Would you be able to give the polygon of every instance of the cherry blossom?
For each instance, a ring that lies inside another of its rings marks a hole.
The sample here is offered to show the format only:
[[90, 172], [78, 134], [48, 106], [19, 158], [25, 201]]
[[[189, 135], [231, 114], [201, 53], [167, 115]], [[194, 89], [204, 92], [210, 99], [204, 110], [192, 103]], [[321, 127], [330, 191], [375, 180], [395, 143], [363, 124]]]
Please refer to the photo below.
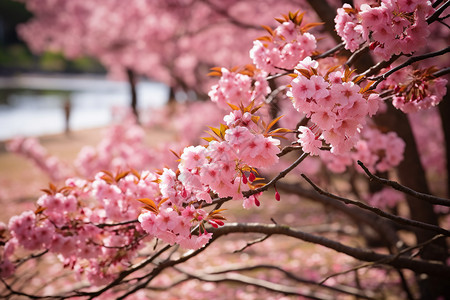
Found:
[[406, 1], [386, 0], [374, 5], [363, 3], [356, 9], [347, 4], [338, 9], [335, 20], [337, 33], [345, 43], [345, 48], [355, 52], [365, 42], [370, 43], [370, 47], [374, 53], [387, 60], [394, 54], [411, 54], [426, 45], [427, 38], [430, 33], [426, 20], [434, 11], [429, 1]]

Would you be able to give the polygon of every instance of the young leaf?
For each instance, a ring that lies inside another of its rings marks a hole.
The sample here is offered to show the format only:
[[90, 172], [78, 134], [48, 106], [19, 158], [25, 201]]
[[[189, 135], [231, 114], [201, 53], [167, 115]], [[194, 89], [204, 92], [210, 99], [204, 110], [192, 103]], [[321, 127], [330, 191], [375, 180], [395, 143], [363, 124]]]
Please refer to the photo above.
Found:
[[174, 150], [170, 149], [170, 152], [175, 155], [178, 159], [181, 159], [181, 155], [175, 152]]
[[115, 178], [116, 183], [117, 182], [128, 175], [131, 172], [127, 171], [121, 172], [119, 171]]
[[36, 215], [40, 214], [47, 209], [46, 207], [38, 206], [34, 212], [35, 216]]
[[210, 128], [213, 132], [215, 134], [220, 138], [222, 138], [221, 134], [220, 133], [220, 129], [208, 126], [208, 128]]
[[214, 141], [218, 141], [216, 138], [211, 136], [212, 137], [202, 137], [202, 139], [208, 142], [208, 143]]
[[271, 36], [274, 36], [274, 32], [270, 27], [265, 25], [261, 25], [261, 27], [262, 27], [267, 31], [268, 31]]
[[296, 69], [297, 71], [307, 78], [310, 79], [311, 75], [312, 76], [311, 72], [307, 69]]
[[272, 120], [268, 125], [265, 131], [265, 134], [267, 134], [270, 130], [283, 116], [284, 115], [280, 116]]
[[304, 33], [313, 28], [317, 26], [323, 25], [325, 23], [323, 22], [316, 22], [314, 23], [309, 23], [302, 27], [301, 28], [301, 32]]
[[360, 89], [360, 94], [362, 94], [366, 93], [369, 89], [375, 82], [376, 81], [370, 81], [365, 87]]
[[158, 208], [155, 204], [154, 201], [148, 198], [142, 198], [137, 200], [145, 204], [145, 206], [143, 208], [152, 212], [156, 214], [160, 213], [159, 212]]
[[239, 110], [239, 107], [233, 104], [229, 103], [226, 103], [234, 110]]

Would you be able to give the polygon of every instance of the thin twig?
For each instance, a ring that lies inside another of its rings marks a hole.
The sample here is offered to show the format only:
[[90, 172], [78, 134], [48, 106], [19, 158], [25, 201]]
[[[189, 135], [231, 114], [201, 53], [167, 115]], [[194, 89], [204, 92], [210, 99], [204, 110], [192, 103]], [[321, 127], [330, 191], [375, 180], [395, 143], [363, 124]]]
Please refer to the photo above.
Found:
[[382, 264], [386, 264], [395, 260], [401, 256], [402, 255], [415, 249], [421, 248], [435, 241], [440, 238], [444, 237], [444, 235], [439, 234], [428, 240], [419, 244], [409, 247], [403, 249], [394, 255], [390, 257], [384, 258], [377, 261], [366, 263], [359, 265], [347, 270], [340, 272], [332, 274], [326, 277], [321, 281], [320, 280], [320, 284], [322, 284], [331, 278], [364, 268], [369, 267], [371, 267]]
[[433, 204], [436, 204], [450, 207], [450, 200], [448, 199], [438, 197], [431, 195], [418, 192], [400, 184], [397, 182], [382, 178], [371, 173], [368, 169], [362, 162], [358, 160], [358, 163], [368, 176], [371, 180], [375, 180], [379, 183], [389, 186], [397, 190], [414, 197], [420, 200], [426, 201]]
[[311, 59], [315, 60], [327, 57], [343, 49], [344, 49], [345, 43], [343, 42], [341, 43], [321, 54], [312, 56]]
[[113, 287], [121, 284], [123, 279], [129, 275], [143, 268], [154, 261], [158, 257], [173, 246], [167, 245], [150, 257], [139, 263], [135, 265], [130, 268], [119, 273], [118, 277], [110, 283], [99, 290], [91, 292], [74, 291], [76, 296], [89, 296], [89, 299], [93, 299], [97, 297]]
[[427, 23], [430, 24], [438, 19], [440, 14], [444, 12], [446, 8], [450, 6], [450, 0], [447, 0], [444, 4], [437, 9], [427, 20]]
[[91, 224], [99, 228], [111, 227], [127, 225], [137, 223], [138, 221], [137, 219], [133, 219], [135, 220], [131, 220], [117, 223], [102, 223], [98, 224], [92, 223], [88, 223], [86, 224]]
[[206, 282], [229, 282], [238, 283], [244, 285], [249, 285], [265, 289], [274, 292], [280, 293], [286, 295], [291, 295], [303, 297], [310, 299], [324, 300], [329, 299], [336, 299], [328, 295], [311, 292], [300, 292], [298, 288], [284, 285], [261, 279], [249, 277], [241, 274], [231, 273], [225, 273], [221, 275], [197, 274], [191, 273], [177, 269], [181, 272], [194, 279]]
[[432, 76], [429, 77], [435, 78], [443, 76], [450, 73], [450, 67], [446, 67], [448, 68], [444, 68], [437, 71], [430, 75]]
[[232, 233], [257, 233], [288, 236], [308, 242], [324, 246], [362, 261], [370, 262], [374, 262], [383, 260], [383, 264], [387, 264], [396, 268], [402, 268], [409, 269], [417, 273], [425, 273], [430, 275], [450, 277], [450, 267], [439, 262], [413, 259], [401, 256], [388, 254], [381, 254], [367, 249], [351, 247], [334, 240], [308, 233], [285, 225], [246, 223], [229, 223], [217, 228], [211, 228], [207, 230], [214, 234], [208, 245], [220, 237]]
[[249, 242], [243, 247], [234, 251], [233, 252], [233, 253], [237, 253], [242, 252], [246, 249], [253, 245], [263, 242], [268, 239], [271, 235], [270, 234]]
[[362, 75], [368, 77], [373, 75], [377, 73], [382, 69], [388, 67], [400, 57], [400, 55], [394, 55], [387, 61], [381, 61], [372, 67], [368, 69], [364, 72], [359, 75]]
[[286, 146], [282, 149], [280, 153], [277, 154], [278, 157], [281, 157], [293, 151], [298, 150], [302, 150], [302, 147], [298, 145], [289, 145], [291, 146]]
[[394, 221], [401, 224], [407, 225], [440, 233], [446, 236], [450, 236], [450, 231], [447, 230], [438, 226], [437, 226], [422, 222], [405, 218], [395, 215], [386, 212], [378, 208], [370, 206], [362, 202], [353, 200], [335, 195], [325, 191], [320, 188], [311, 181], [305, 174], [300, 174], [318, 193], [326, 196], [333, 199], [343, 202], [347, 204], [351, 204], [372, 212], [380, 216]]
[[15, 295], [27, 297], [30, 299], [50, 299], [54, 297], [48, 296], [38, 296], [22, 292], [14, 290], [3, 278], [0, 278], [0, 280], [4, 285], [6, 288], [10, 293], [10, 295]]
[[355, 288], [341, 285], [337, 284], [332, 286], [324, 285], [312, 280], [303, 278], [278, 266], [267, 264], [259, 264], [261, 265], [246, 266], [231, 268], [223, 269], [215, 271], [209, 272], [209, 274], [223, 274], [233, 272], [253, 271], [260, 269], [269, 269], [278, 271], [284, 274], [288, 278], [298, 282], [316, 286], [334, 291], [367, 299], [375, 298], [375, 294], [369, 291], [361, 291]]
[[246, 191], [242, 192], [243, 196], [248, 197], [255, 194], [262, 192], [266, 190], [273, 185], [279, 180], [284, 177], [291, 171], [301, 163], [308, 155], [309, 154], [305, 152], [293, 163], [287, 168], [281, 172], [275, 177], [267, 183], [264, 185], [260, 187], [253, 190]]
[[363, 46], [365, 47], [360, 48], [356, 51], [350, 56], [345, 64], [349, 67], [351, 67], [355, 62], [356, 61], [363, 55], [370, 50], [368, 46]]
[[412, 57], [411, 56], [408, 60], [401, 64], [391, 69], [385, 73], [381, 75], [371, 79], [369, 77], [369, 80], [374, 80], [375, 82], [370, 88], [371, 90], [375, 89], [378, 85], [380, 83], [383, 81], [392, 74], [416, 62], [430, 58], [446, 54], [446, 53], [450, 52], [450, 46], [445, 48], [438, 51]]
[[282, 85], [278, 87], [278, 88], [271, 92], [269, 96], [265, 99], [265, 103], [271, 103], [278, 95], [280, 93], [286, 89], [287, 87], [286, 85]]

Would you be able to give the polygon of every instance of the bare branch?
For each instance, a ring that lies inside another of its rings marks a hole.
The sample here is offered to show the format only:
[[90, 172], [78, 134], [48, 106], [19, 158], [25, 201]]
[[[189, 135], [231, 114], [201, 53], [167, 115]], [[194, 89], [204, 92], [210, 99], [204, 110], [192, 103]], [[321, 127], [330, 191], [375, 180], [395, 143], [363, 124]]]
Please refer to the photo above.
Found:
[[342, 42], [341, 43], [330, 49], [325, 52], [321, 53], [322, 54], [312, 56], [311, 59], [315, 60], [328, 57], [337, 52], [343, 49], [344, 49], [345, 44], [346, 43]]
[[265, 185], [255, 189], [243, 192], [241, 193], [246, 197], [250, 197], [250, 196], [266, 190], [273, 185], [279, 180], [284, 177], [297, 166], [308, 156], [308, 153], [303, 153], [299, 158], [287, 168], [281, 172], [275, 177], [266, 184]]
[[450, 52], [450, 46], [448, 47], [438, 51], [412, 57], [411, 56], [408, 60], [401, 64], [391, 69], [385, 73], [381, 75], [369, 80], [375, 80], [375, 83], [369, 88], [372, 90], [376, 88], [379, 83], [380, 83], [392, 74], [401, 69], [406, 67], [416, 62], [430, 58], [446, 54], [446, 53]]
[[450, 231], [449, 231], [438, 226], [422, 222], [404, 218], [386, 212], [378, 208], [370, 206], [362, 202], [353, 200], [346, 198], [341, 197], [327, 192], [323, 190], [316, 185], [305, 175], [301, 174], [302, 177], [319, 193], [325, 195], [329, 197], [343, 202], [347, 204], [351, 204], [372, 212], [378, 215], [402, 224], [432, 231], [442, 234], [446, 236], [450, 236]]
[[368, 226], [377, 233], [380, 239], [389, 247], [397, 246], [398, 247], [403, 247], [404, 243], [398, 236], [393, 226], [394, 223], [368, 211], [362, 210], [356, 207], [352, 207], [321, 194], [311, 189], [303, 189], [300, 184], [290, 184], [283, 182], [278, 182], [276, 187], [284, 192], [297, 195], [321, 203], [326, 206], [331, 207], [335, 210], [341, 212], [350, 218], [355, 224], [359, 226], [363, 224]]
[[214, 240], [221, 236], [233, 233], [250, 233], [275, 234], [288, 236], [312, 243], [324, 246], [338, 252], [346, 254], [362, 261], [373, 262], [383, 260], [384, 264], [392, 266], [396, 268], [403, 268], [412, 270], [417, 273], [425, 273], [430, 275], [443, 276], [450, 276], [450, 267], [438, 262], [407, 258], [402, 256], [383, 254], [377, 253], [367, 249], [350, 247], [339, 242], [291, 228], [286, 226], [271, 224], [243, 223], [229, 223], [221, 227], [208, 229], [213, 233]]
[[260, 265], [246, 266], [225, 269], [209, 272], [211, 274], [222, 274], [231, 272], [254, 271], [252, 270], [264, 269], [275, 270], [283, 273], [286, 277], [295, 281], [311, 285], [317, 286], [321, 288], [328, 289], [334, 291], [367, 299], [376, 298], [375, 294], [369, 291], [361, 291], [355, 288], [337, 284], [331, 286], [327, 285], [308, 279], [303, 278], [298, 276], [293, 273], [286, 270], [278, 266], [266, 264], [258, 264]]
[[393, 55], [388, 61], [384, 61], [384, 60], [379, 62], [375, 65], [368, 69], [364, 72], [359, 75], [367, 76], [365, 77], [371, 76], [378, 73], [381, 69], [386, 68], [388, 67], [400, 57], [400, 55]]
[[280, 150], [282, 151], [277, 155], [280, 157], [281, 157], [295, 150], [302, 150], [302, 147], [298, 145], [297, 146], [295, 145], [290, 145], [292, 146], [287, 146]]
[[0, 278], [0, 280], [4, 285], [7, 290], [10, 291], [10, 294], [5, 296], [6, 297], [13, 295], [15, 295], [27, 297], [30, 299], [53, 299], [53, 297], [45, 296], [39, 296], [26, 293], [15, 290], [2, 278]]
[[450, 206], [450, 200], [448, 199], [438, 197], [431, 195], [418, 192], [413, 190], [394, 181], [393, 181], [379, 177], [371, 173], [367, 168], [362, 162], [358, 160], [358, 163], [368, 176], [372, 180], [374, 180], [380, 183], [391, 187], [397, 190], [412, 196], [418, 199], [426, 201], [430, 203], [435, 204], [446, 206]]
[[364, 55], [366, 55], [369, 51], [370, 50], [368, 46], [363, 46], [365, 47], [360, 48], [351, 55], [348, 59], [346, 63], [346, 65], [350, 67], [351, 66], [360, 58]]
[[371, 267], [382, 264], [385, 264], [389, 262], [394, 260], [402, 255], [407, 253], [415, 249], [421, 248], [431, 243], [440, 238], [444, 237], [444, 236], [440, 234], [435, 236], [427, 241], [414, 246], [408, 247], [402, 250], [395, 254], [392, 258], [388, 258], [382, 259], [378, 261], [367, 263], [360, 265], [344, 271], [336, 273], [333, 274], [328, 276], [321, 281], [320, 284], [322, 284], [331, 278], [364, 268]]
[[[184, 262], [199, 254], [205, 250], [208, 246], [212, 244], [215, 240], [214, 236], [204, 247], [197, 250], [191, 250], [187, 252], [177, 260], [172, 260], [168, 259], [160, 263], [149, 273], [142, 278], [148, 278], [144, 282], [134, 287], [129, 289], [126, 293], [121, 296], [117, 298], [117, 300], [124, 299], [129, 296], [141, 289], [146, 288], [150, 282], [164, 270], [167, 268], [172, 267], [176, 265]], [[165, 246], [170, 248], [172, 246]]]
[[242, 252], [246, 249], [253, 245], [263, 242], [268, 239], [271, 235], [266, 235], [262, 237], [252, 241], [248, 242], [247, 243], [245, 246], [240, 249], [233, 251], [233, 253], [237, 253]]
[[446, 9], [446, 8], [450, 6], [450, 0], [448, 0], [440, 7], [427, 19], [427, 23], [430, 24], [435, 21], [439, 19], [440, 14], [444, 12]]
[[273, 90], [270, 94], [265, 100], [266, 103], [270, 103], [277, 97], [279, 93], [283, 92], [287, 87], [286, 85], [282, 85], [277, 88], [278, 89]]
[[441, 70], [437, 71], [430, 76], [434, 78], [435, 78], [443, 76], [450, 73], [450, 67], [446, 67], [448, 68], [439, 69]]
[[212, 282], [231, 282], [238, 283], [244, 285], [250, 285], [286, 295], [291, 295], [303, 297], [307, 297], [309, 299], [319, 299], [317, 300], [336, 299], [325, 294], [313, 293], [315, 292], [300, 291], [299, 288], [284, 285], [265, 280], [254, 278], [240, 274], [232, 273], [225, 273], [222, 275], [218, 275], [196, 274], [184, 272], [186, 274], [190, 277], [197, 279], [201, 281]]

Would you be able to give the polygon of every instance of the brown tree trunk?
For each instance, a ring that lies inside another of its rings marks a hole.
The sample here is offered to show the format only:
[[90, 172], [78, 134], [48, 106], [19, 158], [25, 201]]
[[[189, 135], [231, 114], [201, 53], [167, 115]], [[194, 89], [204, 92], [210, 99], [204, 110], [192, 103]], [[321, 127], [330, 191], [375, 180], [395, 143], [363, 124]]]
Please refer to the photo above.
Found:
[[[425, 175], [424, 169], [421, 163], [413, 133], [406, 115], [393, 107], [392, 105], [388, 105], [388, 111], [380, 116], [376, 116], [375, 120], [379, 126], [383, 126], [395, 131], [406, 143], [404, 159], [398, 167], [398, 175], [401, 183], [406, 186], [420, 192], [429, 194], [430, 192]], [[417, 279], [419, 283], [421, 295], [421, 299], [436, 299], [440, 296], [447, 297], [444, 299], [450, 299], [450, 286], [447, 279], [424, 276], [417, 274]], [[438, 225], [438, 218], [433, 210], [433, 206], [429, 203], [410, 196], [406, 196], [411, 218], [420, 221], [435, 225]], [[447, 257], [447, 248], [444, 240], [440, 239], [424, 248], [421, 254], [421, 258], [441, 261], [445, 263]], [[415, 232], [417, 243], [424, 242], [432, 238], [435, 234], [429, 231], [418, 229]]]
[[447, 197], [450, 197], [450, 86], [447, 86], [447, 93], [446, 95], [439, 105], [439, 109], [444, 135], [444, 144], [446, 152], [446, 159], [447, 181]]
[[130, 88], [131, 99], [130, 106], [131, 109], [136, 118], [136, 122], [139, 123], [139, 116], [137, 108], [138, 98], [137, 100], [136, 81], [136, 76], [134, 72], [130, 69], [127, 69], [126, 71]]

